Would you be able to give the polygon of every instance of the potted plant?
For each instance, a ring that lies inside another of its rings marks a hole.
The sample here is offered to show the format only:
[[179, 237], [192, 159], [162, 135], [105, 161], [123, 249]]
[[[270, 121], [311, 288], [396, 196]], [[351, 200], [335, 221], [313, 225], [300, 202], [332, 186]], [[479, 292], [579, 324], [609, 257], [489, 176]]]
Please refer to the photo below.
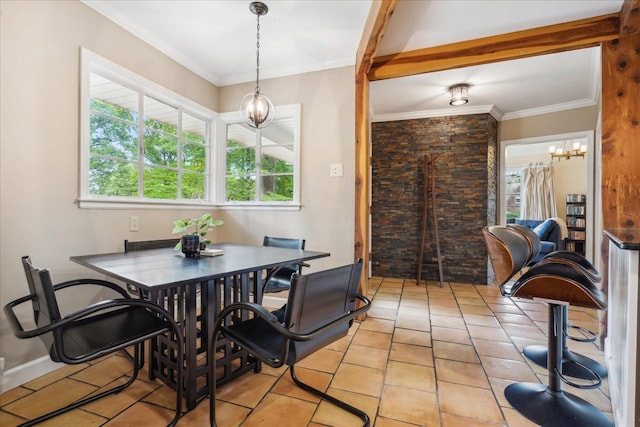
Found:
[[191, 218], [181, 219], [174, 221], [174, 227], [172, 232], [175, 234], [184, 233], [181, 239], [173, 249], [178, 250], [182, 249], [182, 252], [188, 257], [198, 257], [200, 250], [205, 248], [212, 241], [206, 238], [206, 234], [215, 227], [223, 224], [222, 220], [215, 219], [209, 214], [204, 214], [198, 218]]

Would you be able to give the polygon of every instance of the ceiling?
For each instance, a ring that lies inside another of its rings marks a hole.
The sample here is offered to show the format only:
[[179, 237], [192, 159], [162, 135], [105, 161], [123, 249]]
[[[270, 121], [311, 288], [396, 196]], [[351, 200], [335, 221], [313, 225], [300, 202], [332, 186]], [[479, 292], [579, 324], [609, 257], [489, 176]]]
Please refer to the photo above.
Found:
[[[593, 48], [381, 81], [371, 82], [371, 114], [376, 121], [444, 115], [489, 112], [500, 120], [593, 105], [597, 102], [600, 71], [599, 49]], [[248, 9], [249, 1], [233, 0], [198, 1], [184, 0], [82, 0], [89, 6], [215, 85], [222, 86], [255, 80], [256, 17]], [[378, 51], [382, 55], [451, 43], [618, 12], [624, 0], [399, 0]], [[371, 4], [371, 0], [266, 0], [270, 13], [260, 18], [260, 77], [265, 79], [356, 64], [355, 57]], [[469, 103], [462, 107], [449, 107], [448, 87], [458, 83], [470, 84]]]

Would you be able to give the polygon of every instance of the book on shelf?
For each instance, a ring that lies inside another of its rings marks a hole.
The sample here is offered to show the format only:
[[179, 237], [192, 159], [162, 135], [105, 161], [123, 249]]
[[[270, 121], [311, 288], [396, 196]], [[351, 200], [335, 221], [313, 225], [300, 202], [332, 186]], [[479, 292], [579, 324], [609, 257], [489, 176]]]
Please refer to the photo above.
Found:
[[570, 230], [568, 234], [569, 235], [569, 239], [576, 240], [585, 240], [586, 236], [586, 233], [583, 231]]
[[584, 205], [567, 205], [566, 208], [566, 214], [569, 215], [584, 215], [585, 213], [585, 209]]
[[571, 203], [582, 203], [586, 202], [586, 196], [583, 194], [578, 194], [570, 193], [566, 195], [566, 202]]

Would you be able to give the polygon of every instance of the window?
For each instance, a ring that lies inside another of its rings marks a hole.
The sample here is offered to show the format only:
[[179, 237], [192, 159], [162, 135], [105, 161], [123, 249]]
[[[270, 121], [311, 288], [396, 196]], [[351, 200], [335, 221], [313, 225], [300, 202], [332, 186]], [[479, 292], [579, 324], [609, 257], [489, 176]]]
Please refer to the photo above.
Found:
[[82, 55], [83, 76], [82, 95], [81, 182], [80, 207], [121, 204], [130, 208], [132, 204], [149, 205], [171, 205], [200, 206], [213, 204], [212, 165], [212, 127], [215, 113], [163, 88], [84, 49]]
[[299, 207], [299, 141], [300, 105], [275, 107], [276, 116], [270, 126], [260, 129], [252, 128], [242, 121], [237, 113], [220, 114], [220, 140], [226, 142], [220, 147], [221, 152], [219, 156], [224, 164], [219, 167], [225, 173], [220, 182], [220, 197], [219, 204], [230, 206], [260, 206]]

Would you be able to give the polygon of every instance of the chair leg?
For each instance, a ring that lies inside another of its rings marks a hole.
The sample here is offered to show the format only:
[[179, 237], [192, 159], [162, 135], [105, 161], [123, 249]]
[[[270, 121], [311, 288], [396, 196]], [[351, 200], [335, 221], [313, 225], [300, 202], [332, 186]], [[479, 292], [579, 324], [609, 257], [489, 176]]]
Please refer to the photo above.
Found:
[[139, 348], [140, 344], [134, 345], [134, 355], [132, 359], [132, 363], [134, 368], [131, 378], [125, 383], [103, 392], [72, 403], [66, 406], [19, 425], [18, 427], [27, 427], [35, 425], [69, 411], [77, 408], [111, 394], [116, 394], [126, 388], [134, 382], [138, 374], [138, 365], [137, 361], [139, 356]]
[[548, 378], [548, 385], [533, 383], [515, 383], [508, 386], [505, 390], [505, 396], [514, 409], [528, 419], [543, 427], [614, 427], [614, 423], [600, 410], [588, 402], [572, 394], [562, 391], [561, 387], [562, 375], [562, 346], [564, 317], [562, 311], [564, 306], [556, 304], [549, 304], [548, 358], [547, 362]]
[[[598, 379], [594, 372], [601, 378], [605, 378], [608, 374], [606, 367], [594, 360], [578, 353], [570, 351], [567, 344], [568, 328], [568, 308], [563, 305], [563, 318], [562, 357], [562, 372], [567, 375], [576, 378], [594, 381]], [[547, 368], [547, 347], [542, 345], [532, 345], [525, 347], [523, 352], [526, 357], [531, 360], [539, 366]]]
[[294, 370], [294, 366], [290, 366], [290, 373], [292, 379], [296, 385], [304, 390], [321, 398], [357, 416], [364, 421], [363, 427], [370, 427], [370, 420], [367, 414], [363, 411], [350, 405], [345, 402], [327, 394], [311, 386], [300, 381], [295, 374]]

